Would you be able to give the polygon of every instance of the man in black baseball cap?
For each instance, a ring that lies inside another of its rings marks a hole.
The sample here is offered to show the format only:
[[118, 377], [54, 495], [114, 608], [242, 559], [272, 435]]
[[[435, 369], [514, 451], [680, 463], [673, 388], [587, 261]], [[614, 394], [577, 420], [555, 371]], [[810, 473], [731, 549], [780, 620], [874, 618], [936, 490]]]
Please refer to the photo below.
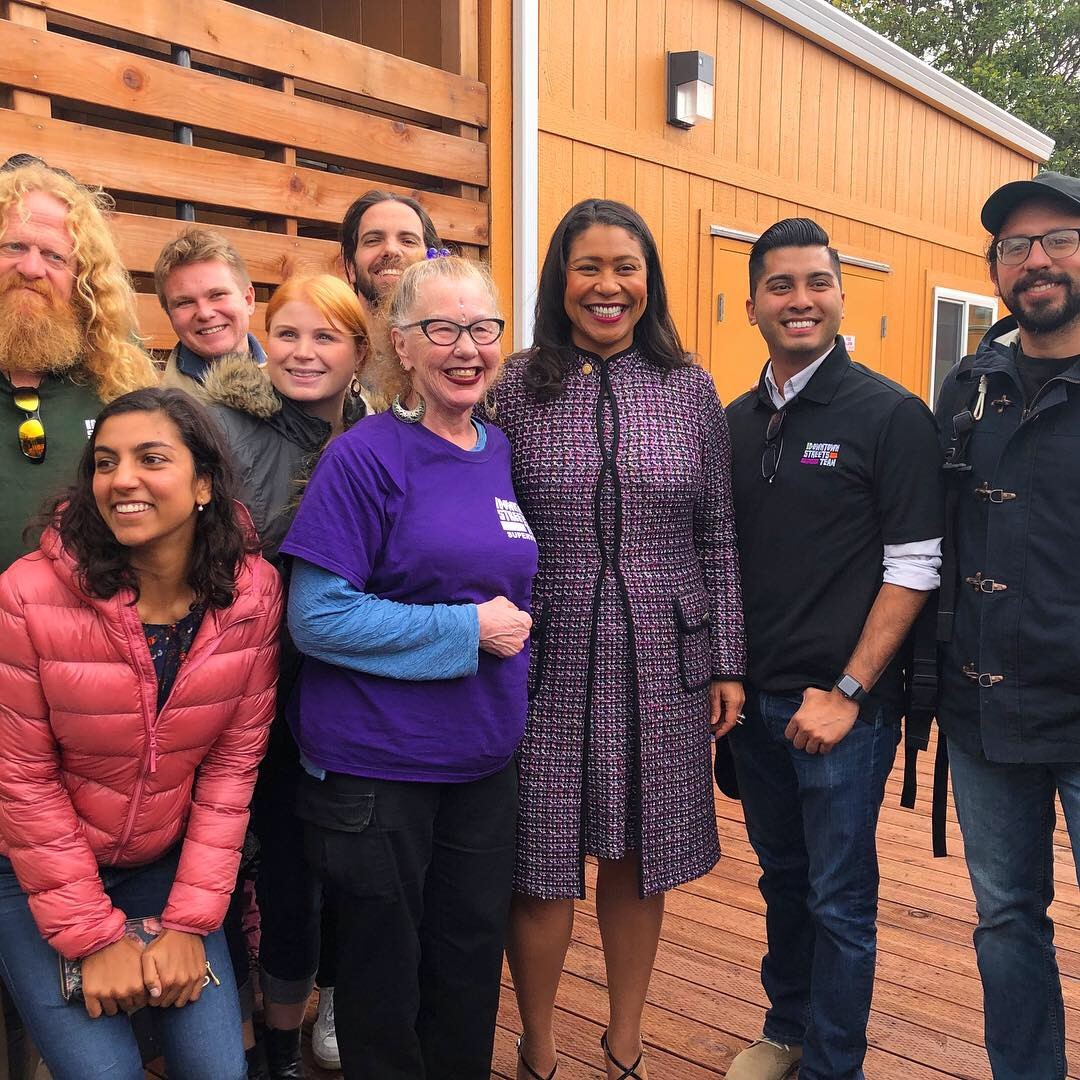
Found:
[[1066, 1077], [1063, 1004], [1048, 908], [1053, 897], [1054, 798], [1059, 797], [1069, 824], [1075, 858], [1080, 866], [1080, 561], [1076, 557], [1076, 538], [1080, 533], [1080, 179], [1050, 172], [1004, 185], [988, 198], [980, 219], [992, 236], [987, 254], [990, 276], [1010, 315], [989, 330], [974, 356], [963, 359], [945, 380], [937, 410], [952, 464], [971, 468], [952, 469], [957, 496], [955, 513], [947, 524], [946, 549], [955, 551], [954, 605], [952, 636], [942, 644], [938, 720], [947, 738], [956, 807], [979, 916], [974, 938], [984, 993], [985, 1041], [994, 1077], [1043, 1079]]
[[1011, 210], [1020, 203], [1030, 199], [1057, 199], [1064, 205], [1071, 204], [1074, 209], [1080, 210], [1080, 179], [1055, 172], [1044, 172], [1032, 179], [1010, 182], [995, 191], [987, 200], [982, 210], [981, 221], [988, 232], [996, 235]]

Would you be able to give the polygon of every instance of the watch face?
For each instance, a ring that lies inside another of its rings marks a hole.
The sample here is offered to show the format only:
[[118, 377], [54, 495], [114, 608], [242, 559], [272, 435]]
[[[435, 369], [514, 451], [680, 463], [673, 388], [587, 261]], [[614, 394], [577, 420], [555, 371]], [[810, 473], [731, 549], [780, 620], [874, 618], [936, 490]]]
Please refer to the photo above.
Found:
[[852, 676], [845, 674], [835, 683], [836, 687], [844, 696], [850, 700], [858, 702], [865, 696], [865, 692], [859, 682]]

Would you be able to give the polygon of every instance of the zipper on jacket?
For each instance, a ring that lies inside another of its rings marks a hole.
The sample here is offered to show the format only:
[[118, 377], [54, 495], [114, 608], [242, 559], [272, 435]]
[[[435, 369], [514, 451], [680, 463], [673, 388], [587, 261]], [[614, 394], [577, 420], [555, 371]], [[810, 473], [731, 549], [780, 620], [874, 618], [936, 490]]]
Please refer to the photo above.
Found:
[[[177, 689], [215, 650], [222, 634], [217, 634], [182, 665], [168, 697], [159, 711], [156, 707], [156, 696], [147, 693], [145, 681], [140, 672], [140, 691], [143, 702], [143, 719], [148, 742], [148, 752], [143, 760], [121, 837], [110, 863], [116, 863], [130, 838], [137, 816], [148, 776], [154, 774], [157, 768], [157, 727], [161, 716], [167, 709]], [[131, 651], [131, 657], [138, 671], [142, 659], [149, 661], [149, 649], [139, 623], [137, 633], [129, 618], [121, 618]], [[259, 612], [255, 611], [230, 624], [229, 629], [254, 619]], [[204, 618], [213, 617], [208, 610]], [[137, 614], [131, 617], [137, 624]]]
[[110, 861], [113, 866], [117, 863], [131, 836], [142, 798], [150, 766], [156, 770], [156, 753], [154, 749], [156, 718], [156, 695], [150, 695], [147, 688], [147, 664], [149, 668], [150, 681], [156, 685], [156, 679], [145, 636], [135, 606], [122, 603], [121, 623], [128, 643], [130, 658], [138, 676], [144, 728], [150, 749], [149, 762], [146, 757], [141, 758], [139, 771], [122, 833]]

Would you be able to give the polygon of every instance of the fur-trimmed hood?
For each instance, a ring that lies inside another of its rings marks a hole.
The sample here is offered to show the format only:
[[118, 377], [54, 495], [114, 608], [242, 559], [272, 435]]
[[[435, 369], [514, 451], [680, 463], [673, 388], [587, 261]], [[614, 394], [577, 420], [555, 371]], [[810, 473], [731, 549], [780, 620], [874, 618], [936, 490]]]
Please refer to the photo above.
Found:
[[220, 358], [210, 368], [203, 383], [203, 388], [209, 404], [225, 406], [250, 415], [260, 420], [268, 420], [282, 410], [282, 402], [264, 368], [258, 366], [248, 355], [231, 355]]

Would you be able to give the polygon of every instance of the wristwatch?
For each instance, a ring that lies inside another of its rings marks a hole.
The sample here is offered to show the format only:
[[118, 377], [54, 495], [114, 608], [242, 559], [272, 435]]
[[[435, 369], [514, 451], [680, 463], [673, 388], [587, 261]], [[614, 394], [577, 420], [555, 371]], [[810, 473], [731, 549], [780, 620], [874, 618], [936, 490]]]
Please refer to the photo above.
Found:
[[861, 704], [867, 698], [867, 692], [858, 680], [849, 674], [845, 673], [834, 683], [834, 689], [838, 690], [845, 698], [857, 704]]

